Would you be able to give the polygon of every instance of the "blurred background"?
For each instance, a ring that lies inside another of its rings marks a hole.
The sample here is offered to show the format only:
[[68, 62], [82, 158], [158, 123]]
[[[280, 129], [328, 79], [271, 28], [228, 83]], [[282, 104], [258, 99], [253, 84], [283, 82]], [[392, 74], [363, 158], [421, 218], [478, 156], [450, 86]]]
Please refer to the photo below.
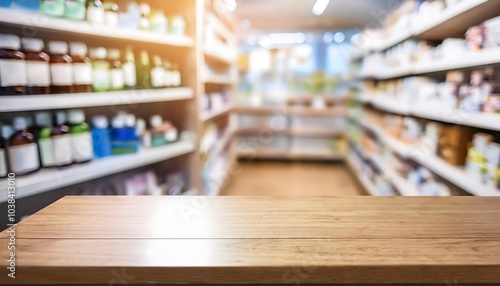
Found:
[[25, 217], [66, 195], [180, 195], [417, 196], [500, 196], [500, 1], [492, 0], [182, 0], [109, 0], [1, 0], [0, 6], [0, 174], [1, 208], [6, 210], [8, 199], [16, 198], [18, 214]]

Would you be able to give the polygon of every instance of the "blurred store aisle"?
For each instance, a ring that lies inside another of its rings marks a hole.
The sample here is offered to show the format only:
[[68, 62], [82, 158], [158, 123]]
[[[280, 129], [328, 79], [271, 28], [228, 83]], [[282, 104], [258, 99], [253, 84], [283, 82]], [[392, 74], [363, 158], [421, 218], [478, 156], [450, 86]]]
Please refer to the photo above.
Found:
[[238, 174], [231, 177], [228, 185], [221, 195], [256, 196], [356, 196], [363, 195], [362, 191], [355, 180], [349, 173], [343, 164], [311, 163], [269, 162], [253, 162], [249, 163], [241, 162], [240, 164], [241, 170]]

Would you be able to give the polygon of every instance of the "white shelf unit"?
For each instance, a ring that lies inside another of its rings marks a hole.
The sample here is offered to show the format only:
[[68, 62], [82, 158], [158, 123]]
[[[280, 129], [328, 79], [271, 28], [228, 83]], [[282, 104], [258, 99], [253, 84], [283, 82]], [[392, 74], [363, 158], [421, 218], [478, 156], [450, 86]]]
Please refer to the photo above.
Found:
[[229, 55], [220, 50], [215, 47], [206, 47], [205, 50], [205, 57], [227, 64], [231, 64], [235, 62], [236, 58], [231, 55]]
[[433, 103], [417, 104], [410, 104], [406, 102], [402, 102], [382, 96], [373, 96], [361, 95], [357, 100], [362, 103], [371, 103], [376, 108], [382, 111], [404, 115], [409, 115], [434, 121], [438, 121], [473, 127], [475, 127], [495, 131], [500, 131], [500, 114], [480, 112], [467, 112], [456, 109], [444, 108], [438, 107], [438, 102]]
[[[74, 165], [64, 169], [44, 169], [34, 174], [16, 178], [16, 197], [17, 199], [76, 184], [140, 167], [149, 165], [160, 162], [191, 153], [195, 150], [195, 142], [191, 141], [181, 141], [163, 147], [147, 149], [142, 150], [136, 154], [113, 156], [101, 159], [97, 159], [85, 164]], [[0, 191], [2, 195], [0, 202], [5, 202], [7, 199], [7, 180], [4, 179], [0, 181]]]
[[362, 176], [361, 167], [357, 165], [353, 156], [356, 156], [352, 154], [348, 154], [346, 158], [347, 165], [348, 165], [357, 177], [361, 184], [370, 196], [378, 196], [376, 189], [372, 182], [367, 179], [366, 177]]
[[446, 9], [437, 17], [430, 19], [423, 19], [416, 17], [411, 23], [409, 27], [394, 34], [385, 40], [380, 41], [372, 46], [370, 46], [355, 54], [352, 60], [358, 60], [373, 51], [377, 52], [386, 50], [408, 39], [413, 38], [431, 40], [441, 40], [447, 37], [453, 37], [462, 36], [467, 29], [471, 26], [476, 25], [497, 15], [500, 8], [500, 1], [496, 0], [464, 0]]
[[201, 116], [200, 116], [202, 121], [205, 122], [209, 121], [215, 118], [231, 112], [233, 108], [233, 105], [231, 104], [227, 104], [227, 105], [221, 108], [214, 110], [206, 111], [201, 114]]
[[119, 105], [137, 104], [142, 103], [160, 102], [184, 100], [192, 99], [194, 94], [192, 88], [167, 88], [163, 89], [141, 90], [116, 91], [108, 92], [77, 93], [65, 94], [34, 95], [6, 96], [0, 96], [0, 112], [11, 112], [26, 111], [47, 110], [73, 108]]
[[102, 26], [95, 26], [83, 21], [73, 21], [65, 19], [49, 17], [39, 13], [35, 13], [11, 9], [0, 8], [0, 23], [22, 27], [31, 27], [46, 30], [52, 32], [60, 32], [68, 34], [79, 35], [93, 37], [133, 41], [164, 45], [184, 47], [194, 47], [194, 40], [188, 36], [176, 36], [165, 34], [161, 34], [149, 31], [117, 28]]

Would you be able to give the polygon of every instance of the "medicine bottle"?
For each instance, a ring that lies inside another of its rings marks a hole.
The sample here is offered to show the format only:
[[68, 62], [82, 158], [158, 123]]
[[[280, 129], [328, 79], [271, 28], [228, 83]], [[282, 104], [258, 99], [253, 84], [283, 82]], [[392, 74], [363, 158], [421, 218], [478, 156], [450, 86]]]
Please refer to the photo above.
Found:
[[26, 93], [27, 77], [27, 71], [25, 59], [25, 54], [20, 51], [21, 44], [19, 37], [12, 35], [0, 34], [0, 95], [21, 95]]
[[93, 151], [91, 129], [89, 125], [85, 121], [85, 113], [81, 110], [70, 110], [68, 115], [69, 115], [70, 130], [73, 159], [75, 163], [82, 163], [91, 161], [93, 158]]
[[[0, 178], [4, 178], [7, 177], [8, 173], [7, 163], [6, 148], [6, 144], [3, 139], [1, 135], [0, 133], [0, 136]], [[0, 125], [0, 132], [1, 133], [4, 127], [5, 126]]]
[[93, 76], [92, 67], [92, 63], [91, 59], [87, 55], [87, 47], [84, 43], [80, 42], [70, 42], [70, 54], [73, 60], [73, 68], [74, 92], [92, 92], [92, 86]]
[[38, 143], [40, 162], [42, 167], [50, 168], [54, 166], [54, 161], [53, 146], [51, 138], [51, 134], [53, 126], [52, 121], [51, 114], [47, 112], [38, 112], [35, 116], [35, 122], [36, 126], [35, 137]]
[[70, 129], [67, 123], [67, 119], [66, 112], [62, 111], [58, 111], [56, 114], [56, 123], [54, 128], [52, 128], [51, 136], [53, 144], [54, 163], [55, 167], [63, 167], [71, 165], [73, 161], [72, 139], [70, 133]]
[[43, 51], [45, 45], [41, 39], [33, 38], [22, 38], [22, 48], [26, 55], [27, 75], [27, 94], [48, 94], [51, 92], [50, 87], [51, 83], [50, 72], [50, 56]]
[[84, 20], [86, 16], [86, 0], [65, 0], [64, 15], [64, 17], [69, 19], [76, 20]]
[[73, 86], [74, 82], [73, 77], [73, 63], [72, 59], [68, 54], [68, 46], [66, 42], [58, 41], [52, 41], [48, 43], [50, 58], [51, 65], [50, 65], [52, 85], [51, 88], [51, 92], [56, 94], [63, 93], [73, 93]]
[[125, 89], [130, 90], [136, 89], [137, 87], [137, 76], [135, 58], [133, 51], [131, 48], [127, 48], [125, 52], [125, 55], [122, 66], [124, 74], [124, 83]]
[[153, 66], [151, 69], [151, 84], [153, 88], [161, 88], [166, 86], [165, 81], [165, 73], [166, 73], [162, 60], [159, 55], [154, 55], [152, 59], [153, 59]]
[[150, 89], [151, 87], [151, 69], [149, 55], [147, 51], [144, 50], [140, 52], [139, 58], [139, 62], [136, 63], [137, 77], [137, 87], [143, 89]]
[[87, 13], [87, 20], [90, 24], [95, 25], [103, 25], [105, 20], [105, 10], [103, 5], [101, 1], [99, 0], [90, 0], [89, 2], [88, 0]]
[[122, 63], [120, 61], [120, 51], [117, 49], [108, 49], [108, 59], [110, 63], [110, 68], [111, 90], [123, 90], [125, 82], [124, 84], [125, 78], [124, 71], [122, 67]]
[[38, 149], [37, 144], [33, 135], [33, 134], [27, 131], [28, 125], [26, 118], [22, 117], [16, 117], [14, 120], [14, 129], [17, 131], [10, 137], [8, 150], [9, 164], [11, 172], [19, 176], [30, 174], [39, 170], [40, 168]]
[[90, 56], [92, 60], [93, 70], [93, 91], [98, 92], [109, 91], [111, 87], [110, 72], [110, 64], [107, 59], [107, 50], [102, 47], [98, 48], [94, 48], [90, 50]]
[[94, 154], [96, 158], [101, 158], [109, 156], [112, 154], [111, 143], [111, 131], [109, 125], [108, 119], [104, 116], [96, 116], [92, 118], [93, 127], [92, 130], [92, 134]]

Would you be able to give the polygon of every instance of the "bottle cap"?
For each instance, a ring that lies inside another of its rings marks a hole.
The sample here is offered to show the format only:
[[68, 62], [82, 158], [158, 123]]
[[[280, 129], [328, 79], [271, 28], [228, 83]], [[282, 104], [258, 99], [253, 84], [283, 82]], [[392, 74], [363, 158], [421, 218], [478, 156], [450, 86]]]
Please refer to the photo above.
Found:
[[120, 50], [118, 49], [108, 49], [108, 58], [112, 60], [119, 60], [120, 58]]
[[6, 140], [10, 138], [14, 132], [14, 129], [9, 125], [3, 125], [1, 130], [1, 134], [4, 140]]
[[163, 118], [159, 115], [155, 115], [150, 118], [150, 123], [153, 128], [160, 128], [163, 123]]
[[69, 47], [70, 45], [70, 55], [73, 56], [86, 56], [88, 52], [88, 50], [86, 44], [81, 42], [70, 42]]
[[26, 118], [24, 117], [15, 117], [13, 121], [13, 126], [16, 131], [26, 130], [28, 127], [28, 122]]
[[83, 111], [84, 110], [75, 109], [77, 110], [71, 110], [68, 112], [69, 122], [71, 124], [76, 124], [83, 123], [85, 120], [85, 115]]
[[45, 127], [52, 126], [52, 121], [51, 114], [48, 112], [37, 112], [35, 116], [35, 122], [37, 127]]
[[92, 119], [93, 126], [98, 129], [107, 129], [109, 126], [109, 124], [108, 120], [106, 116], [101, 115], [99, 116], [94, 116]]
[[0, 48], [15, 50], [19, 50], [21, 45], [20, 44], [20, 40], [18, 36], [6, 34], [0, 34]]
[[112, 127], [115, 129], [117, 129], [125, 127], [125, 121], [123, 117], [117, 116], [113, 118], [112, 123]]
[[56, 111], [56, 124], [58, 125], [62, 125], [66, 123], [67, 121], [67, 116], [66, 112], [62, 111], [58, 111], [57, 113]]
[[22, 44], [22, 48], [24, 51], [35, 52], [39, 52], [43, 51], [44, 47], [44, 43], [41, 39], [35, 38], [22, 38], [21, 40]]
[[101, 60], [106, 59], [107, 55], [107, 51], [106, 48], [102, 47], [98, 47], [100, 48], [92, 48], [90, 51], [90, 57], [93, 59], [97, 59]]
[[50, 41], [48, 44], [49, 52], [52, 54], [57, 54], [64, 55], [68, 53], [68, 46], [66, 42], [60, 41]]
[[127, 127], [135, 127], [136, 122], [136, 118], [135, 115], [131, 114], [128, 114], [126, 117], [125, 122]]

